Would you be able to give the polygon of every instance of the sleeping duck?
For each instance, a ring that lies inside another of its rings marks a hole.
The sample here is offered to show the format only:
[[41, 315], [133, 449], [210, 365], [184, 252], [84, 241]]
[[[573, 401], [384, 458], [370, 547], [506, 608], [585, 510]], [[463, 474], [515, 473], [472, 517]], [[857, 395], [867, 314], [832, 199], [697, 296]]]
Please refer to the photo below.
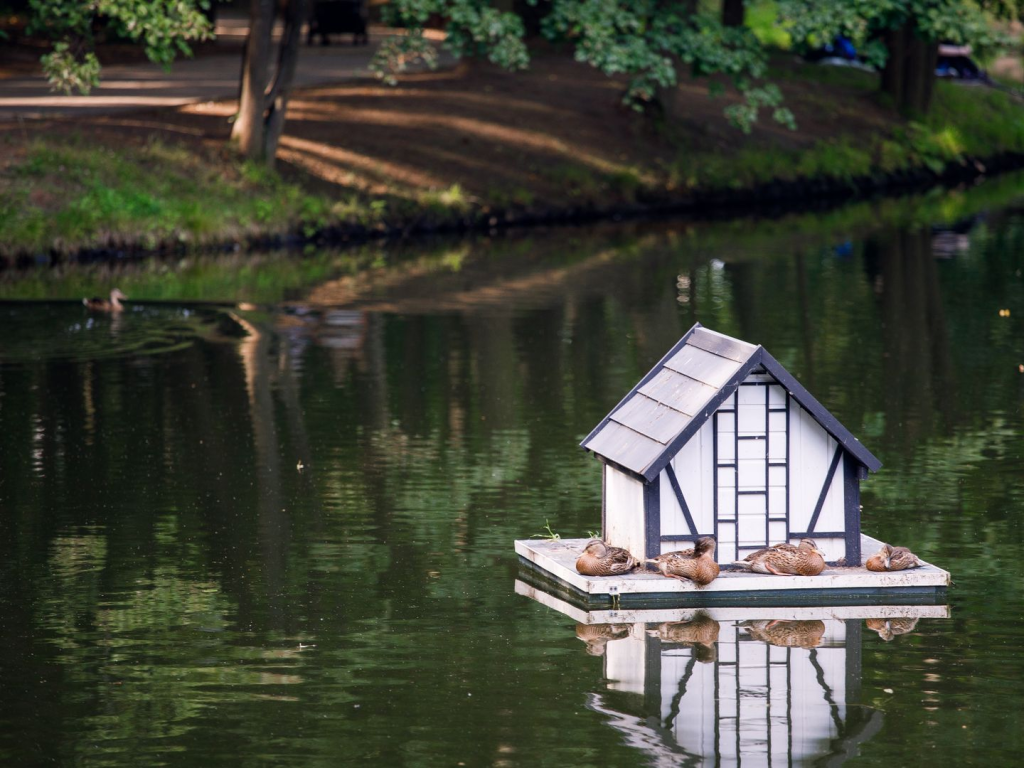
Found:
[[743, 569], [758, 573], [780, 575], [815, 576], [821, 573], [825, 567], [824, 555], [817, 547], [813, 539], [803, 538], [798, 547], [788, 543], [781, 543], [757, 551], [734, 563]]
[[869, 570], [878, 572], [889, 571], [897, 571], [924, 566], [924, 562], [905, 547], [893, 547], [888, 544], [884, 544], [877, 554], [870, 556], [864, 566]]
[[605, 576], [620, 575], [632, 572], [640, 563], [627, 550], [617, 547], [608, 546], [602, 539], [593, 539], [587, 542], [583, 552], [577, 560], [575, 565], [576, 569], [580, 574], [590, 576]]
[[719, 567], [714, 558], [716, 547], [716, 540], [711, 537], [703, 537], [696, 542], [694, 548], [662, 554], [646, 561], [655, 565], [663, 576], [684, 580], [690, 580], [699, 586], [704, 586], [712, 582], [719, 574]]

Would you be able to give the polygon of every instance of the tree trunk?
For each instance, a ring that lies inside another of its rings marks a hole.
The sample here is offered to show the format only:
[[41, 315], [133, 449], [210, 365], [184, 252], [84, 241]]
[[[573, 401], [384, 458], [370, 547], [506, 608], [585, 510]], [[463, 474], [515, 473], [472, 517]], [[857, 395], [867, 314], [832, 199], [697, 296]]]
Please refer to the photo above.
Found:
[[522, 19], [525, 30], [525, 36], [529, 39], [540, 38], [543, 20], [551, 11], [551, 0], [542, 0], [532, 3], [527, 0], [514, 0], [514, 11]]
[[265, 92], [268, 79], [267, 75], [271, 53], [271, 38], [275, 13], [275, 0], [250, 0], [250, 26], [245, 49], [240, 94], [239, 109], [232, 129], [231, 140], [237, 142], [239, 150], [247, 157], [256, 159], [260, 158], [264, 145], [264, 134]]
[[907, 62], [907, 70], [905, 82], [905, 95], [903, 107], [906, 112], [925, 114], [929, 110], [934, 87], [938, 48], [938, 44], [915, 37], [911, 44]]
[[280, 48], [277, 69], [274, 82], [267, 99], [267, 112], [263, 156], [269, 164], [273, 164], [285, 120], [288, 99], [294, 78], [300, 48], [302, 26], [307, 16], [308, 0], [290, 0], [285, 10], [285, 27]]
[[301, 27], [307, 16], [308, 0], [289, 0], [285, 7], [285, 26], [278, 54], [273, 82], [268, 89], [272, 52], [272, 34], [277, 3], [273, 0], [251, 0], [250, 13], [250, 29], [245, 51], [241, 83], [239, 108], [231, 135], [243, 156], [272, 165], [284, 124], [288, 98], [297, 63], [301, 38]]
[[744, 25], [745, 19], [745, 9], [744, 0], [723, 0], [722, 5], [722, 24], [727, 27], [739, 27]]
[[895, 106], [902, 112], [926, 113], [930, 106], [934, 85], [938, 47], [937, 43], [919, 37], [913, 20], [908, 20], [902, 27], [884, 32], [883, 39], [889, 53], [881, 78], [881, 89], [893, 98]]

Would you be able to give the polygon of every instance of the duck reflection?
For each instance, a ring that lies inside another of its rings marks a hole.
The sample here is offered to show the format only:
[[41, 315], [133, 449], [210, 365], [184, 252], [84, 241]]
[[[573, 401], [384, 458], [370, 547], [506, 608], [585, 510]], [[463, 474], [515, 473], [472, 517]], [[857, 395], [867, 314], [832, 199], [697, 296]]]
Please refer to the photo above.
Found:
[[621, 639], [628, 637], [630, 630], [630, 625], [602, 624], [594, 624], [576, 623], [576, 637], [586, 644], [586, 652], [593, 656], [604, 656], [605, 648], [609, 641]]
[[697, 662], [710, 663], [717, 660], [716, 645], [719, 639], [721, 624], [705, 613], [698, 611], [691, 619], [683, 621], [663, 622], [655, 628], [647, 630], [648, 634], [659, 639], [664, 646], [675, 644], [693, 649], [693, 656]]
[[906, 634], [911, 632], [916, 628], [918, 621], [918, 617], [889, 617], [887, 618], [870, 618], [865, 621], [867, 628], [877, 633], [885, 642], [891, 642], [896, 636]]
[[756, 620], [741, 622], [739, 626], [747, 631], [750, 637], [770, 645], [787, 648], [801, 648], [808, 649], [817, 647], [821, 644], [826, 631], [825, 623], [820, 620]]

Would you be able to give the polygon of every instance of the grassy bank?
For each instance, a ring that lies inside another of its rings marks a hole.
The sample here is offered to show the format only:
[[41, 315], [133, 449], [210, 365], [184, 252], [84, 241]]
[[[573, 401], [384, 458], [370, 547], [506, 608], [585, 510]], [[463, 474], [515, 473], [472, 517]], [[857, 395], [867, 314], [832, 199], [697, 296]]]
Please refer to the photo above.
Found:
[[[481, 283], [520, 285], [531, 290], [552, 280], [522, 280], [524, 275], [543, 272], [577, 284], [582, 263], [627, 259], [652, 249], [670, 252], [686, 261], [686, 254], [735, 262], [828, 252], [838, 243], [865, 239], [894, 230], [956, 224], [979, 213], [1011, 207], [1024, 200], [1024, 171], [958, 190], [938, 190], [892, 199], [869, 200], [823, 212], [760, 219], [748, 218], [688, 223], [674, 219], [599, 224], [582, 229], [519, 229], [498, 237], [442, 237], [403, 243], [372, 242], [344, 250], [317, 249], [299, 258], [289, 251], [198, 255], [181, 258], [62, 264], [52, 269], [0, 270], [0, 300], [78, 300], [84, 296], [104, 295], [116, 285], [136, 301], [219, 301], [273, 304], [290, 301], [359, 305], [380, 300], [390, 286], [398, 295], [430, 296], [423, 283], [440, 284], [446, 277], [458, 282], [458, 290], [470, 292]], [[334, 285], [325, 295], [310, 293], [314, 286]], [[491, 299], [499, 302], [502, 292], [483, 291]], [[402, 290], [406, 281], [418, 285], [412, 292]]]
[[511, 211], [522, 217], [554, 210], [600, 208], [698, 200], [710, 194], [755, 188], [767, 183], [827, 179], [834, 185], [918, 169], [933, 171], [1006, 153], [1024, 153], [1024, 104], [1005, 92], [938, 83], [933, 110], [918, 121], [899, 118], [879, 99], [875, 74], [803, 65], [780, 55], [772, 69], [801, 128], [796, 132], [764, 123], [747, 137], [726, 125], [721, 111], [729, 99], [708, 97], [705, 82], [680, 84], [686, 114], [653, 120], [620, 108], [616, 83], [554, 52], [538, 56], [530, 73], [511, 75], [483, 66], [409, 78], [397, 89], [355, 84], [311, 89], [296, 95], [280, 154], [280, 175], [236, 160], [224, 147], [232, 103], [205, 105], [132, 117], [0, 126], [0, 256], [108, 248], [152, 248], [241, 242], [284, 234], [308, 237], [329, 228], [336, 233], [440, 225], [455, 221], [486, 221]]
[[196, 147], [157, 140], [118, 146], [103, 134], [60, 131], [54, 135], [43, 131], [24, 141], [8, 134], [2, 142], [9, 153], [0, 188], [0, 248], [6, 251], [67, 251], [79, 248], [124, 243], [152, 249], [165, 242], [195, 244], [250, 237], [266, 230], [286, 228], [304, 217], [304, 206], [310, 203], [300, 188], [255, 165], [232, 160], [229, 156]]

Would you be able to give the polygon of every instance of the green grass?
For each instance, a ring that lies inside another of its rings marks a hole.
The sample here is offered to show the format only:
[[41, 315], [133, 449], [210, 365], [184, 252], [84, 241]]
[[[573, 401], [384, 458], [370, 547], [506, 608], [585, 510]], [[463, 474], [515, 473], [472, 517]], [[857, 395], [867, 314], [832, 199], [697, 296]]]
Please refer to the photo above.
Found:
[[966, 162], [968, 158], [982, 158], [1009, 151], [1024, 152], [1024, 105], [1005, 93], [985, 88], [966, 88], [950, 83], [938, 82], [931, 112], [924, 119], [895, 123], [890, 132], [865, 136], [843, 135], [818, 141], [812, 148], [800, 151], [766, 147], [743, 149], [731, 153], [681, 154], [670, 169], [670, 180], [674, 186], [690, 189], [740, 189], [775, 180], [813, 179], [825, 177], [842, 180], [921, 167], [939, 171], [949, 163]]
[[[345, 206], [306, 194], [300, 187], [284, 182], [275, 173], [251, 164], [196, 155], [183, 148], [154, 141], [141, 146], [103, 147], [77, 137], [42, 137], [31, 140], [17, 159], [0, 174], [0, 254], [72, 249], [126, 243], [150, 246], [169, 242], [200, 243], [244, 237], [249, 234], [288, 229], [318, 210], [331, 214]], [[5, 148], [9, 148], [13, 141], [8, 135]]]
[[455, 183], [446, 189], [429, 191], [420, 195], [419, 201], [426, 210], [437, 215], [462, 212], [469, 210], [473, 201], [465, 192], [460, 184]]

